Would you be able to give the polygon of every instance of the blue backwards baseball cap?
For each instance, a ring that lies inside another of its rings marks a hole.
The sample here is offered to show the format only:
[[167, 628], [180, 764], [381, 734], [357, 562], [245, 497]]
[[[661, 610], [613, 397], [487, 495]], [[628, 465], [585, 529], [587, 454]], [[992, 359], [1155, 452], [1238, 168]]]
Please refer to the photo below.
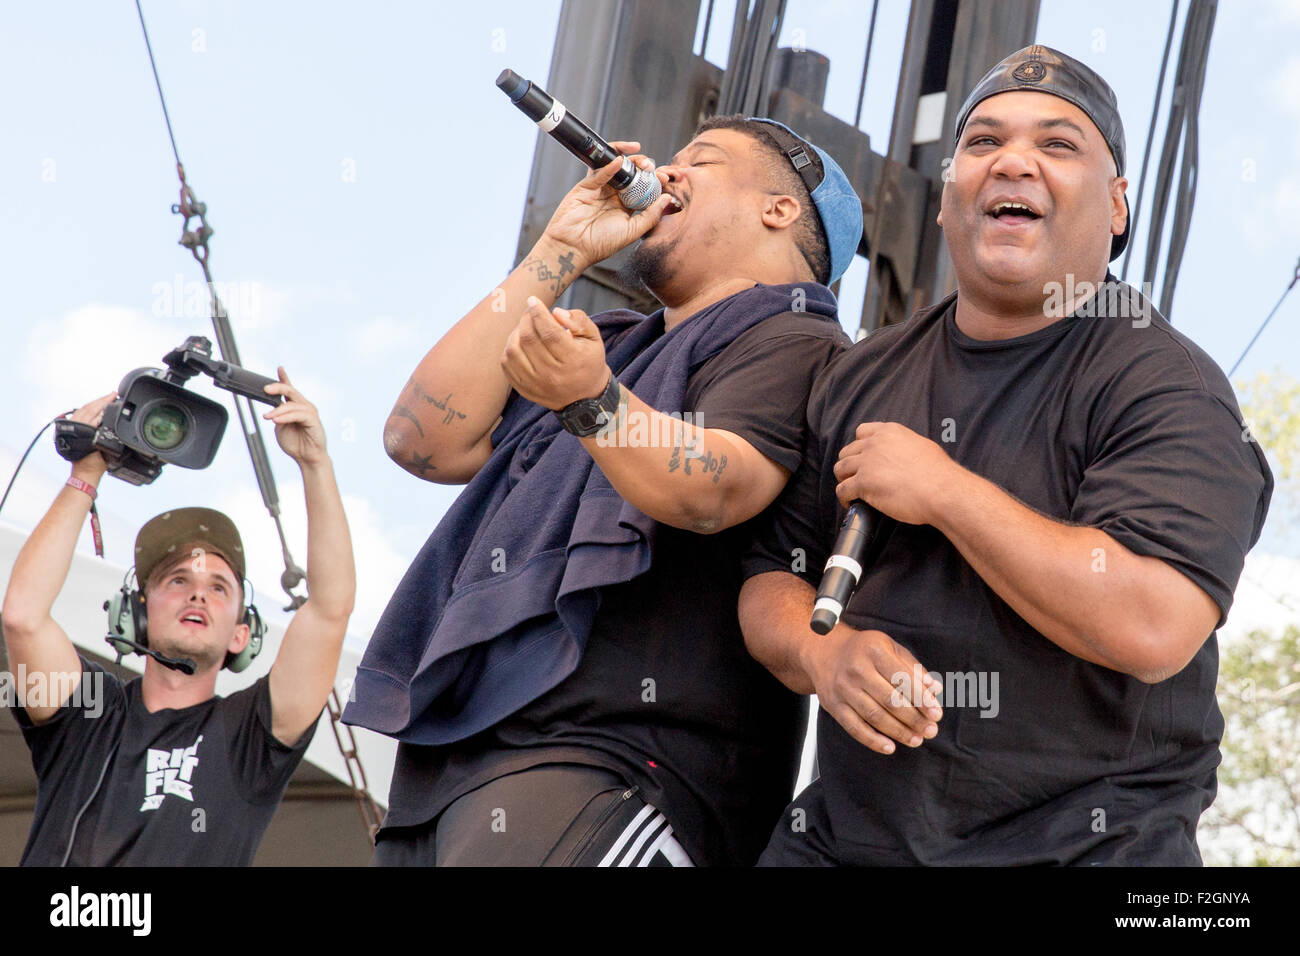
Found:
[[831, 263], [828, 285], [838, 280], [851, 264], [863, 234], [863, 221], [861, 201], [843, 171], [827, 152], [799, 136], [783, 124], [769, 118], [753, 116], [746, 120], [766, 124], [772, 128], [767, 130], [777, 142], [807, 187], [816, 209], [826, 237]]

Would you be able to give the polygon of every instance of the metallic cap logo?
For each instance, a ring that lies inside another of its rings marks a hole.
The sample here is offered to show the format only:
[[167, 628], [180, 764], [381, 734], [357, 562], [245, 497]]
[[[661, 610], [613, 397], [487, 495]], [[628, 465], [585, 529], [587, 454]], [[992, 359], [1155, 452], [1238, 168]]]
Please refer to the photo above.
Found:
[[1023, 83], [1038, 83], [1046, 77], [1046, 67], [1040, 60], [1029, 60], [1019, 65], [1013, 72], [1012, 77], [1016, 80]]

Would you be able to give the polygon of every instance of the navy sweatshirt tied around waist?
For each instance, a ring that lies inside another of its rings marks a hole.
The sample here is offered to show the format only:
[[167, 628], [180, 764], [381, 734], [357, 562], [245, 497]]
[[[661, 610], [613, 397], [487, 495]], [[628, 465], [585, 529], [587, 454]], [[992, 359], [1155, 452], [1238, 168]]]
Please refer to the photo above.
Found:
[[[488, 728], [551, 689], [576, 669], [590, 634], [602, 587], [630, 581], [650, 568], [657, 522], [621, 499], [576, 437], [565, 432], [552, 412], [513, 393], [493, 437], [493, 453], [444, 516], [401, 580], [368, 643], [343, 720], [412, 743], [430, 745], [451, 743]], [[594, 315], [606, 345], [608, 361], [621, 382], [651, 407], [666, 413], [681, 412], [690, 375], [744, 332], [765, 319], [804, 306], [802, 310], [835, 323], [836, 301], [828, 289], [812, 282], [773, 286], [757, 285], [711, 305], [664, 334], [662, 309], [647, 317], [626, 309]]]

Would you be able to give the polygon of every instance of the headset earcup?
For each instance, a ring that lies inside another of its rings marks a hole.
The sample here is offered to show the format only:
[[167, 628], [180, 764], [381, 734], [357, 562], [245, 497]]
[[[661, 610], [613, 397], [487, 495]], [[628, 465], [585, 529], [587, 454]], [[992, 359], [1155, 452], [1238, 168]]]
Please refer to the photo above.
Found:
[[266, 628], [255, 606], [250, 604], [246, 609], [242, 622], [249, 627], [249, 639], [242, 651], [237, 654], [227, 654], [224, 663], [224, 667], [234, 673], [240, 673], [248, 667], [261, 651]]
[[138, 590], [131, 590], [129, 597], [131, 612], [135, 634], [134, 640], [138, 643], [147, 647], [149, 643], [147, 628], [147, 605], [146, 600], [142, 592]]
[[120, 657], [138, 652], [129, 644], [114, 639], [123, 638], [127, 641], [138, 641], [134, 610], [131, 599], [132, 591], [124, 586], [104, 604], [107, 614], [108, 634], [106, 638]]

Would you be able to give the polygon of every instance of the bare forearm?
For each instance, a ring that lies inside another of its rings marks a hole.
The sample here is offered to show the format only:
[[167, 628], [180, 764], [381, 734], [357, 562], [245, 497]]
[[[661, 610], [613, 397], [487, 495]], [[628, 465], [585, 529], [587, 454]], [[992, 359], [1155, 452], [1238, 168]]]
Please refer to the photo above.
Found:
[[949, 487], [936, 524], [983, 579], [1015, 611], [1044, 636], [1077, 657], [1148, 680], [1165, 676], [1171, 641], [1167, 635], [1190, 628], [1195, 632], [1198, 608], [1166, 599], [1171, 584], [1180, 591], [1188, 582], [1179, 573], [1156, 559], [1135, 555], [1099, 529], [1061, 524], [1033, 511], [990, 482], [963, 469]]
[[542, 239], [499, 287], [488, 294], [438, 341], [419, 364], [398, 399], [385, 427], [385, 442], [389, 455], [417, 476], [436, 480], [437, 463], [477, 445], [490, 433], [508, 398], [510, 385], [501, 369], [501, 356], [510, 335], [516, 327], [529, 296], [535, 296], [549, 308], [586, 267], [575, 252]]
[[581, 441], [602, 471], [623, 498], [661, 523], [700, 533], [714, 533], [756, 514], [768, 502], [763, 502], [745, 514], [740, 492], [744, 492], [744, 465], [733, 442], [717, 431], [698, 427], [687, 418], [674, 417], [655, 410], [624, 388], [617, 426]]
[[[90, 497], [80, 490], [65, 486], [59, 492], [50, 508], [25, 542], [14, 563], [3, 605], [3, 619], [7, 635], [32, 630], [49, 617], [53, 605], [66, 580], [79, 536], [92, 502]], [[78, 476], [93, 486], [97, 483], [98, 475], [87, 474]]]
[[795, 693], [811, 694], [816, 691], [805, 660], [809, 642], [819, 639], [809, 626], [816, 591], [804, 580], [791, 573], [771, 572], [749, 577], [742, 587], [739, 603], [739, 618], [747, 649], [754, 658]]
[[350, 615], [355, 601], [356, 579], [352, 545], [347, 521], [331, 462], [327, 458], [321, 463], [301, 466], [308, 524], [308, 547], [307, 580], [311, 603], [321, 617], [345, 621]]

